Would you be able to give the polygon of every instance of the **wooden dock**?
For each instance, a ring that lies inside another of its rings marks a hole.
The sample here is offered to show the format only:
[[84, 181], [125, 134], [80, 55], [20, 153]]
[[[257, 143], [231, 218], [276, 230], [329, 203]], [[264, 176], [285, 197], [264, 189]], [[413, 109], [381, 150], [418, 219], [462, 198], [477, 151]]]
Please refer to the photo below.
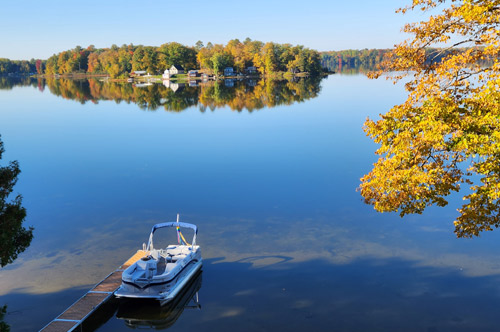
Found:
[[67, 332], [74, 331], [99, 307], [112, 297], [114, 292], [121, 284], [122, 271], [146, 255], [146, 251], [139, 250], [121, 266], [116, 270], [108, 275], [105, 279], [101, 281], [54, 320], [39, 331], [42, 332]]

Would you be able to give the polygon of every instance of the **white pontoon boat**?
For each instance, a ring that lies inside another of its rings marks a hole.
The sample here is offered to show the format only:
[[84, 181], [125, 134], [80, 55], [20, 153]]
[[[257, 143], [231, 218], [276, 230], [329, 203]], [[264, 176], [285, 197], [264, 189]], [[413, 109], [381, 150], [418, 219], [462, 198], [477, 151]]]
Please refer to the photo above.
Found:
[[144, 300], [132, 299], [120, 301], [116, 313], [116, 318], [123, 320], [127, 326], [131, 328], [142, 329], [149, 328], [159, 330], [167, 329], [174, 325], [185, 309], [201, 309], [198, 293], [201, 287], [202, 281], [202, 271], [197, 273], [174, 299], [165, 305], [159, 305], [157, 301], [148, 299]]
[[[122, 284], [114, 295], [119, 298], [133, 298], [154, 299], [158, 300], [163, 304], [171, 301], [200, 269], [202, 265], [201, 250], [196, 244], [197, 226], [192, 224], [179, 222], [179, 216], [177, 216], [177, 222], [170, 222], [157, 224], [153, 226], [145, 252], [148, 254], [122, 272]], [[169, 245], [164, 249], [155, 249], [153, 245], [153, 234], [157, 229], [171, 227], [176, 228], [178, 244], [174, 245]], [[187, 243], [181, 231], [181, 228], [191, 228], [194, 232], [193, 239], [191, 244]]]

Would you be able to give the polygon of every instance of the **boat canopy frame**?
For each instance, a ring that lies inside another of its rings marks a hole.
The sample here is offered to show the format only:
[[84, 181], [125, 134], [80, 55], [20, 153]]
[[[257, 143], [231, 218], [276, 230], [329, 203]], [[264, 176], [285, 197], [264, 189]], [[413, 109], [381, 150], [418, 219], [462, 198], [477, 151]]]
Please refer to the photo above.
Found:
[[193, 224], [182, 222], [176, 221], [178, 222], [167, 222], [163, 223], [155, 224], [152, 228], [146, 249], [146, 251], [151, 251], [149, 250], [154, 249], [153, 242], [153, 235], [156, 230], [161, 228], [176, 227], [178, 232], [180, 232], [179, 227], [185, 228], [189, 228], [194, 230], [194, 234], [193, 239], [190, 247], [194, 247], [196, 243], [196, 238], [198, 230], [197, 226]]

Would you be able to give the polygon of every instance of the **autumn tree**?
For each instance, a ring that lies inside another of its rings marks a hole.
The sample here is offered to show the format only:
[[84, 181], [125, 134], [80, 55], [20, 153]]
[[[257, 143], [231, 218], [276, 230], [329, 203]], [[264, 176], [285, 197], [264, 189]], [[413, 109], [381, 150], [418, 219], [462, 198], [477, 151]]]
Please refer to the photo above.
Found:
[[261, 53], [254, 56], [254, 61], [256, 65], [262, 74], [270, 74], [278, 70], [279, 61], [280, 53], [281, 55], [280, 49], [280, 45], [272, 42], [268, 42], [261, 48]]
[[36, 70], [38, 75], [44, 74], [43, 73], [43, 65], [41, 60], [39, 59], [37, 60], [36, 61]]
[[206, 47], [202, 47], [198, 52], [196, 58], [197, 56], [197, 63], [200, 69], [208, 69], [212, 68], [212, 63], [211, 58], [213, 54], [212, 50], [212, 46], [211, 48]]
[[208, 42], [207, 47], [203, 47], [197, 54], [197, 60], [199, 64], [201, 69], [208, 69], [217, 75], [221, 73], [225, 67], [234, 65], [233, 58], [230, 53], [226, 50], [224, 46], [219, 44], [212, 45], [212, 44]]
[[58, 72], [57, 61], [56, 55], [50, 56], [47, 60], [45, 68], [45, 74], [55, 74]]
[[246, 67], [251, 65], [252, 57], [248, 55], [245, 51], [244, 43], [243, 45], [237, 38], [228, 42], [225, 48], [226, 52], [231, 55], [235, 69], [239, 72], [244, 72]]
[[[383, 64], [382, 70], [371, 75], [377, 77], [386, 72], [393, 71], [393, 78], [397, 81], [405, 77], [408, 96], [405, 102], [394, 107], [376, 121], [368, 119], [365, 123], [364, 130], [380, 146], [376, 153], [381, 156], [369, 174], [361, 179], [360, 191], [366, 202], [373, 205], [377, 211], [397, 211], [402, 216], [411, 213], [422, 213], [426, 207], [433, 205], [444, 206], [448, 204], [447, 195], [463, 190], [464, 203], [455, 222], [455, 232], [458, 237], [471, 237], [500, 226], [500, 35], [500, 0], [413, 0], [411, 5], [398, 11], [404, 12], [415, 10], [429, 11], [429, 18], [425, 21], [406, 25], [403, 30], [412, 35], [410, 39], [398, 45]], [[432, 52], [425, 51], [430, 46], [444, 46]]]
[[100, 73], [102, 70], [101, 64], [99, 60], [99, 54], [96, 52], [92, 52], [88, 57], [88, 62], [87, 64], [89, 73]]

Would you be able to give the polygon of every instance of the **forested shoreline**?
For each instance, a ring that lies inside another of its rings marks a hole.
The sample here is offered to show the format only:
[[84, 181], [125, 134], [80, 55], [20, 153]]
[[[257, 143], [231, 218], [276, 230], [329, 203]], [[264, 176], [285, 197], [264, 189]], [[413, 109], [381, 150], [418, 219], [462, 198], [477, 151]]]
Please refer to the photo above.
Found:
[[[209, 43], [205, 45], [200, 41], [191, 47], [175, 42], [166, 43], [158, 47], [128, 44], [120, 47], [113, 45], [109, 48], [95, 48], [92, 44], [85, 49], [79, 46], [53, 55], [46, 60], [11, 60], [0, 57], [0, 75], [14, 74], [21, 75], [45, 74], [50, 75], [64, 75], [75, 74], [108, 76], [112, 78], [125, 78], [135, 71], [144, 71], [156, 76], [173, 65], [180, 65], [186, 70], [196, 69], [214, 75], [220, 75], [226, 67], [232, 67], [236, 73], [247, 73], [249, 68], [255, 68], [255, 73], [266, 76], [281, 74], [290, 74], [307, 73], [314, 76], [324, 72], [367, 72], [377, 69], [391, 49], [372, 49], [319, 52], [300, 45], [282, 44], [270, 42], [265, 43], [247, 38], [242, 43], [237, 39], [229, 41], [226, 45]], [[429, 47], [425, 53], [436, 54], [433, 61], [439, 62], [451, 52]], [[453, 50], [463, 52], [468, 49]]]
[[[4, 59], [6, 64], [0, 68], [0, 74], [16, 73], [21, 74], [44, 74], [51, 75], [78, 74], [105, 75], [114, 78], [127, 78], [131, 72], [144, 71], [156, 76], [173, 65], [181, 66], [186, 70], [192, 70], [196, 69], [214, 75], [220, 75], [226, 67], [232, 67], [236, 73], [246, 73], [249, 69], [261, 75], [271, 76], [280, 73], [288, 73], [292, 74], [307, 73], [314, 76], [322, 73], [320, 53], [300, 45], [282, 44], [268, 42], [254, 41], [248, 38], [242, 42], [237, 39], [229, 41], [226, 45], [209, 43], [205, 45], [200, 41], [191, 47], [175, 42], [166, 43], [158, 47], [128, 44], [120, 47], [113, 45], [109, 48], [95, 48], [92, 44], [86, 48], [78, 46], [70, 50], [63, 51], [50, 57], [46, 61], [36, 60], [33, 65], [22, 67], [13, 65], [15, 61]], [[40, 67], [35, 66], [39, 62]]]
[[5, 58], [0, 58], [0, 75], [15, 74], [25, 75], [38, 74], [43, 74], [43, 69], [45, 66], [45, 61], [39, 59], [37, 60], [33, 59], [29, 60], [12, 60]]
[[321, 67], [330, 72], [343, 72], [353, 70], [360, 71], [362, 72], [376, 69], [376, 66], [382, 62], [386, 54], [392, 50], [388, 49], [365, 49], [361, 50], [353, 50], [331, 51], [321, 53]]
[[[377, 70], [379, 65], [383, 62], [392, 50], [393, 49], [365, 49], [361, 50], [351, 50], [335, 51], [321, 52], [321, 65], [324, 70], [331, 72], [349, 73], [354, 72], [367, 72]], [[464, 53], [472, 48], [457, 48], [453, 49], [431, 48], [425, 48], [426, 57], [426, 61], [430, 63], [441, 63], [445, 58], [455, 54]], [[482, 59], [477, 62], [483, 65], [488, 65], [492, 59]]]

